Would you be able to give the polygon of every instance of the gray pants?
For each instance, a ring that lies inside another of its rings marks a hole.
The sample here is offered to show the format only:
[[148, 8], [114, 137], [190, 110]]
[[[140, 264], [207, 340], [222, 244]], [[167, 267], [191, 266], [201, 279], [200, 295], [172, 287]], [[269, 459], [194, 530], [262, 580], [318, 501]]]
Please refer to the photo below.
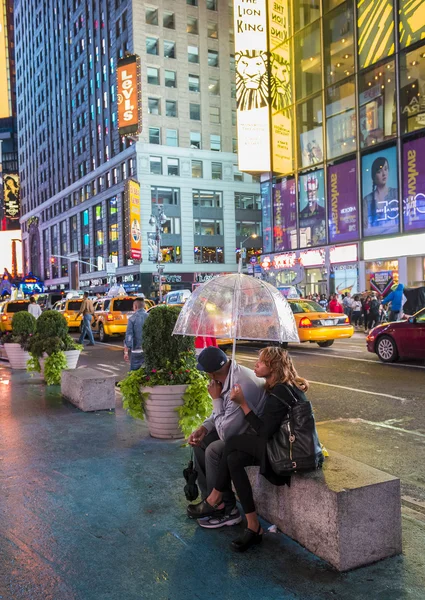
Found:
[[[216, 484], [221, 458], [224, 450], [225, 442], [221, 441], [215, 429], [210, 434], [206, 435], [200, 446], [194, 447], [195, 467], [198, 473], [198, 483], [201, 493], [203, 499], [207, 498]], [[236, 505], [236, 498], [230, 486], [229, 488], [223, 491], [223, 500], [225, 504], [225, 511], [228, 515]]]

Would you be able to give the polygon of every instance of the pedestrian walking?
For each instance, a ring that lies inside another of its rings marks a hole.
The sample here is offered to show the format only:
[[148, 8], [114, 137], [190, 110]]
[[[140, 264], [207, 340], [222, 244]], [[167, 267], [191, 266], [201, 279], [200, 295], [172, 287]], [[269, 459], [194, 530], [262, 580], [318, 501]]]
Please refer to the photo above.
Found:
[[353, 300], [352, 311], [352, 324], [356, 327], [360, 327], [362, 322], [362, 305], [361, 303], [358, 295], [356, 295]]
[[369, 331], [379, 324], [380, 320], [380, 316], [379, 312], [380, 304], [379, 300], [377, 298], [376, 293], [372, 293], [370, 302], [368, 322], [368, 329]]
[[369, 294], [363, 301], [363, 314], [365, 333], [369, 332], [368, 331], [369, 319], [370, 307], [371, 297]]
[[89, 341], [88, 346], [94, 346], [95, 344], [92, 330], [91, 326], [92, 320], [94, 316], [94, 309], [93, 302], [89, 298], [88, 291], [84, 292], [83, 301], [81, 305], [80, 310], [77, 316], [77, 319], [81, 314], [83, 318], [82, 323], [82, 328], [79, 340], [79, 343], [82, 344], [87, 334], [88, 335]]
[[37, 304], [35, 299], [34, 296], [31, 296], [29, 302], [30, 300], [30, 304], [28, 306], [28, 312], [34, 316], [37, 320], [42, 313], [41, 307]]
[[343, 301], [343, 307], [344, 313], [349, 317], [350, 323], [351, 321], [353, 309], [353, 298], [352, 300], [351, 295], [348, 291], [344, 296]]
[[391, 322], [398, 321], [400, 317], [400, 313], [402, 312], [403, 299], [404, 285], [402, 284], [396, 284], [392, 286], [391, 291], [384, 299], [382, 303], [383, 305], [387, 304], [391, 301], [391, 306], [388, 319]]
[[318, 303], [321, 305], [324, 310], [327, 310], [328, 305], [328, 301], [326, 298], [325, 294], [322, 294], [320, 298]]
[[334, 293], [331, 298], [330, 302], [329, 303], [329, 312], [334, 313], [343, 313], [343, 308], [339, 302], [338, 297], [336, 293]]
[[138, 370], [144, 364], [143, 341], [143, 327], [145, 322], [148, 317], [148, 313], [145, 309], [145, 304], [144, 299], [135, 299], [133, 303], [133, 314], [129, 317], [126, 332], [124, 344], [124, 359], [126, 362], [130, 362], [130, 371]]

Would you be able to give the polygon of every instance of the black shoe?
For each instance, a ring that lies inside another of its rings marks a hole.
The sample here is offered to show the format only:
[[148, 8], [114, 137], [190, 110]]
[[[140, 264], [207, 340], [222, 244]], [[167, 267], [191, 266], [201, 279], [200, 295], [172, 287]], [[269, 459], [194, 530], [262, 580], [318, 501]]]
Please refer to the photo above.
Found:
[[257, 533], [248, 528], [245, 529], [244, 533], [241, 537], [236, 539], [231, 542], [232, 548], [236, 551], [240, 552], [244, 552], [252, 546], [260, 544], [262, 541], [261, 527], [260, 525]]
[[216, 505], [210, 505], [206, 500], [202, 500], [199, 504], [192, 504], [188, 505], [187, 510], [187, 514], [189, 518], [198, 519], [208, 517], [212, 517], [221, 516], [225, 514], [225, 508], [218, 509]]
[[88, 343], [87, 346], [93, 346], [96, 344], [92, 343]]

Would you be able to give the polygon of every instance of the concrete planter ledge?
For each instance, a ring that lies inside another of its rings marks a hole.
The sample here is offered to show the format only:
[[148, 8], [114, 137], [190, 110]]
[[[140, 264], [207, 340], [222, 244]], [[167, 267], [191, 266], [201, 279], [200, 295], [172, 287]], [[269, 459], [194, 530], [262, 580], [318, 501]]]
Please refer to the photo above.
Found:
[[257, 512], [268, 521], [276, 525], [284, 533], [318, 556], [331, 564], [339, 571], [345, 571], [402, 553], [401, 500], [399, 479], [347, 457], [331, 451], [322, 470], [292, 477], [291, 486], [274, 486], [259, 474], [259, 467], [249, 467], [247, 471], [253, 488]]
[[61, 390], [62, 395], [73, 404], [85, 412], [115, 409], [115, 375], [105, 375], [105, 373], [92, 368], [75, 369], [66, 370], [62, 371]]

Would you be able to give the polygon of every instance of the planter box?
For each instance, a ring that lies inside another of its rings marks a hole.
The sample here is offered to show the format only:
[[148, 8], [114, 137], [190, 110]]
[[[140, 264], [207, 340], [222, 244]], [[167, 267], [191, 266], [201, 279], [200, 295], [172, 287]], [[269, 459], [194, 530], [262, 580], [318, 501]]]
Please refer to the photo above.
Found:
[[[65, 356], [67, 361], [67, 369], [76, 369], [77, 365], [80, 354], [80, 350], [72, 350], [70, 351], [64, 351]], [[39, 358], [40, 367], [41, 369], [40, 373], [42, 378], [44, 379], [44, 367], [47, 356], [46, 354], [41, 358]]]
[[150, 435], [155, 438], [166, 439], [180, 439], [185, 438], [178, 425], [179, 417], [176, 408], [183, 405], [183, 395], [188, 385], [181, 385], [167, 386], [163, 386], [147, 387], [141, 387], [141, 392], [150, 394], [145, 404], [145, 412], [148, 423]]
[[10, 367], [13, 369], [26, 370], [27, 367], [27, 363], [30, 358], [29, 352], [24, 351], [18, 343], [9, 343], [4, 345], [7, 357], [9, 361]]

